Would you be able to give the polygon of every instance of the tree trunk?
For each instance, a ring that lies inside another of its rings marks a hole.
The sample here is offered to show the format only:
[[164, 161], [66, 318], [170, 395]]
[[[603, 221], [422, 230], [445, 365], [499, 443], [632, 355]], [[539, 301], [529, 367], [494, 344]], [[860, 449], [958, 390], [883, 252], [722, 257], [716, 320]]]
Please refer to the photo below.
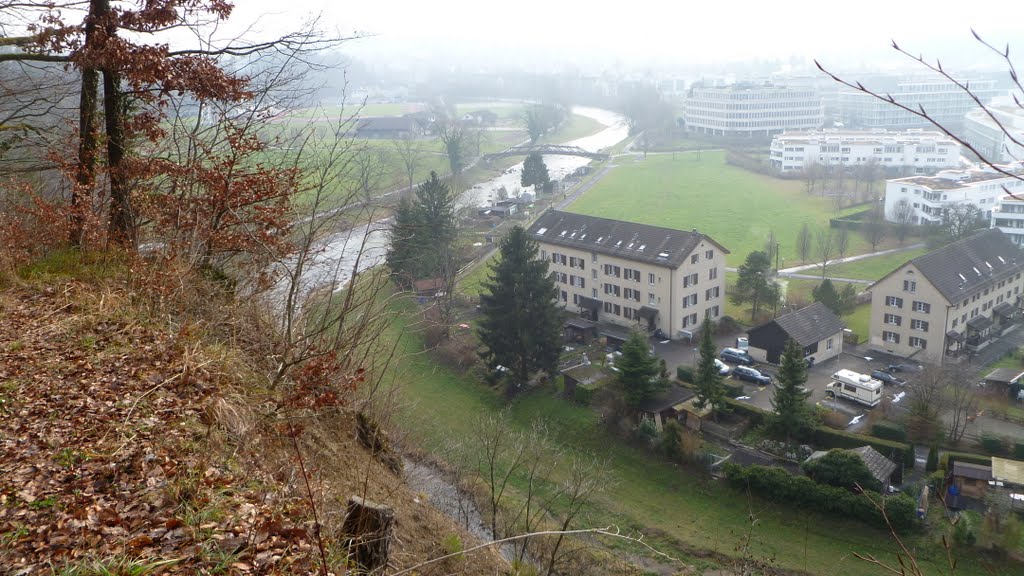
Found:
[[108, 68], [103, 70], [104, 86], [104, 106], [107, 142], [107, 151], [111, 201], [108, 225], [108, 236], [112, 242], [134, 251], [137, 245], [135, 221], [125, 165], [125, 130], [126, 100], [120, 85], [120, 74]]
[[[79, 140], [78, 163], [76, 173], [76, 184], [71, 191], [71, 225], [69, 233], [69, 240], [72, 246], [80, 246], [83, 241], [86, 214], [91, 208], [92, 189], [94, 185], [97, 147], [96, 111], [98, 94], [99, 73], [91, 62], [85, 62], [81, 69], [81, 89], [79, 107]], [[95, 14], [90, 14], [85, 21], [85, 47], [91, 47], [94, 41], [96, 25]]]
[[384, 570], [388, 565], [389, 548], [394, 520], [394, 511], [389, 507], [366, 500], [358, 496], [351, 496], [348, 501], [345, 519], [342, 528], [342, 533], [346, 539], [345, 546], [348, 550], [348, 559], [358, 569], [368, 574]]

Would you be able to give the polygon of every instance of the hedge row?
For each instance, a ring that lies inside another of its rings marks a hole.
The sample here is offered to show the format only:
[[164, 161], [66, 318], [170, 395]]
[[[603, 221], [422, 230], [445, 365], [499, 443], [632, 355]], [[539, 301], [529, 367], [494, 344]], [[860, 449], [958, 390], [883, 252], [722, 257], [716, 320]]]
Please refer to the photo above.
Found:
[[[677, 379], [681, 382], [683, 386], [690, 388], [694, 388], [693, 368], [686, 366], [677, 366]], [[744, 391], [743, 383], [727, 380], [723, 380], [722, 384], [727, 396], [734, 398], [743, 395]]]
[[991, 457], [977, 454], [957, 452], [945, 452], [940, 457], [940, 462], [939, 467], [948, 471], [951, 471], [953, 463], [957, 461], [988, 466], [991, 465]]
[[[722, 467], [726, 478], [735, 488], [742, 490], [749, 488], [763, 498], [789, 505], [828, 512], [846, 518], [853, 518], [883, 528], [887, 527], [881, 513], [868, 498], [845, 489], [817, 483], [805, 476], [795, 476], [778, 467], [750, 466], [745, 468], [728, 462]], [[882, 503], [893, 528], [899, 531], [905, 531], [917, 525], [915, 501], [905, 493], [883, 498]]]
[[731, 411], [735, 414], [749, 418], [753, 426], [757, 426], [763, 424], [767, 420], [769, 413], [757, 407], [744, 402], [735, 400], [731, 398], [726, 398], [725, 401]]
[[694, 369], [688, 366], [681, 365], [677, 367], [677, 378], [682, 381], [687, 382], [694, 382]]
[[915, 457], [914, 450], [912, 444], [877, 438], [871, 436], [849, 433], [828, 428], [820, 425], [813, 432], [811, 442], [820, 448], [842, 448], [849, 449], [869, 445], [886, 457], [891, 459], [897, 463], [906, 466], [913, 466]]
[[871, 435], [878, 438], [900, 442], [905, 442], [907, 438], [906, 432], [902, 425], [891, 422], [883, 421], [873, 425]]

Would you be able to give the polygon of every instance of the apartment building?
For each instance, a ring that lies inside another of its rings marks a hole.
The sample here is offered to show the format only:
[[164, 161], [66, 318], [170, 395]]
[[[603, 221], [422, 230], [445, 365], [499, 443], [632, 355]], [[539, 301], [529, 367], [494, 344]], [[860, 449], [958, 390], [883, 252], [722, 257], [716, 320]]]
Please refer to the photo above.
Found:
[[991, 227], [999, 229], [1014, 245], [1024, 246], [1024, 196], [1012, 195], [1007, 195], [999, 198], [991, 218]]
[[685, 123], [688, 131], [715, 136], [768, 136], [787, 130], [800, 130], [815, 129], [821, 126], [823, 121], [822, 102], [813, 87], [764, 85], [748, 83], [740, 83], [724, 87], [696, 87], [691, 90], [685, 104]]
[[[949, 128], [959, 127], [967, 113], [978, 105], [972, 97], [951, 81], [937, 76], [908, 77], [901, 75], [878, 74], [850, 77], [878, 94], [890, 95], [899, 103], [917, 111], [922, 106], [930, 117]], [[930, 122], [892, 104], [852, 89], [842, 89], [838, 98], [841, 119], [847, 128], [870, 129], [877, 128], [898, 129], [934, 127]], [[997, 80], [978, 77], [959, 79], [969, 82], [972, 91], [985, 105], [1006, 91], [999, 88]]]
[[997, 229], [989, 229], [909, 261], [871, 285], [872, 303], [869, 340], [872, 348], [899, 356], [937, 364], [956, 359], [985, 348], [992, 340], [1009, 330], [1020, 313], [1024, 280], [1024, 252]]
[[1000, 163], [1007, 163], [1024, 160], [1024, 110], [1014, 104], [1007, 106], [989, 106], [987, 112], [979, 108], [966, 113], [963, 123], [962, 138], [989, 162]]
[[720, 320], [725, 308], [725, 257], [728, 250], [711, 238], [695, 230], [686, 231], [552, 210], [542, 213], [528, 229], [529, 236], [539, 243], [540, 256], [548, 261], [558, 289], [558, 299], [565, 308], [579, 312], [581, 318], [597, 323], [605, 323], [648, 331], [660, 330], [672, 339], [691, 337], [705, 318]]
[[915, 129], [899, 132], [891, 132], [884, 129], [864, 130], [848, 130], [826, 129], [818, 131], [786, 132], [774, 137], [770, 149], [770, 160], [772, 167], [783, 173], [803, 171], [805, 167], [815, 164], [826, 166], [855, 166], [873, 163], [891, 170], [906, 170], [913, 174], [931, 174], [943, 169], [956, 168], [960, 165], [960, 144], [940, 132]]
[[[913, 212], [910, 221], [914, 224], [935, 224], [941, 221], [944, 210], [953, 204], [968, 203], [978, 206], [986, 220], [991, 219], [995, 208], [999, 201], [1008, 192], [1024, 191], [1024, 181], [1002, 174], [989, 167], [960, 170], [950, 170], [942, 171], [933, 176], [917, 176], [888, 180], [886, 184], [885, 203], [886, 220], [899, 221], [899, 207], [904, 200]], [[1024, 170], [1019, 166], [1004, 165], [999, 168], [1009, 172], [1024, 175]]]

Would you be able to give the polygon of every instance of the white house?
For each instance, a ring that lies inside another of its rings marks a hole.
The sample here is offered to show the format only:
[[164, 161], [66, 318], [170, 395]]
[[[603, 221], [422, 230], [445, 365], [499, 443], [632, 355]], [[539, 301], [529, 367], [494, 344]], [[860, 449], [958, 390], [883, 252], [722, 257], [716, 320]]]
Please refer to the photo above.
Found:
[[774, 137], [770, 149], [770, 160], [772, 167], [783, 173], [802, 171], [805, 167], [815, 164], [826, 166], [857, 166], [873, 162], [885, 168], [905, 168], [916, 174], [934, 173], [938, 170], [958, 167], [960, 162], [960, 145], [954, 140], [937, 131], [924, 131], [920, 129], [912, 129], [902, 132], [891, 132], [884, 129], [864, 130], [848, 130], [826, 129], [817, 131], [786, 132]]
[[[940, 172], [933, 176], [917, 176], [888, 180], [886, 184], [885, 205], [885, 214], [887, 221], [898, 221], [898, 206], [905, 200], [912, 211], [910, 221], [914, 224], [933, 224], [941, 221], [944, 210], [953, 204], [968, 203], [978, 206], [986, 219], [991, 219], [996, 206], [1007, 190], [1011, 192], [1024, 192], [1024, 181], [1006, 176], [988, 167], [963, 170], [949, 170]], [[1002, 169], [1024, 175], [1024, 168], [1006, 165]]]
[[[1011, 162], [1024, 160], [1024, 136], [1024, 110], [1014, 105], [1007, 106], [992, 106], [987, 109], [992, 115], [979, 108], [970, 112], [965, 116], [963, 124], [963, 138], [989, 162]], [[998, 124], [992, 117], [993, 115], [998, 120]]]
[[1015, 245], [1024, 246], [1024, 199], [1016, 195], [1006, 195], [999, 198], [991, 216], [991, 227], [1000, 229]]

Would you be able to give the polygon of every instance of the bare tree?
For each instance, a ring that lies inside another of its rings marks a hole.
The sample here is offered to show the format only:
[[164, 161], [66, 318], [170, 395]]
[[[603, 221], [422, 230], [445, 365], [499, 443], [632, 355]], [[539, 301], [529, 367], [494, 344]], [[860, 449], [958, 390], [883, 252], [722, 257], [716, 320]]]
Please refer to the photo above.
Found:
[[[564, 533], [578, 522], [586, 503], [608, 487], [607, 466], [599, 462], [591, 454], [574, 454], [568, 475], [560, 489], [563, 501], [560, 528], [561, 533], [557, 536], [549, 554], [545, 574], [551, 576], [557, 574], [556, 569], [566, 558], [566, 553], [560, 552], [565, 542]], [[577, 570], [566, 573], [581, 573]]]
[[979, 207], [967, 202], [952, 203], [943, 209], [940, 225], [940, 229], [945, 236], [945, 240], [950, 242], [966, 238], [981, 229], [988, 227], [988, 222], [984, 219], [984, 214]]
[[802, 262], [807, 262], [810, 258], [812, 247], [812, 235], [807, 223], [804, 223], [798, 232], [796, 239], [796, 246], [797, 252]]
[[804, 182], [806, 191], [809, 195], [813, 193], [820, 180], [822, 171], [821, 165], [816, 162], [812, 162], [805, 165], [802, 172]]
[[764, 250], [768, 257], [769, 262], [778, 262], [778, 254], [779, 244], [775, 234], [774, 229], [770, 229], [768, 238], [765, 243], [765, 248]]
[[360, 201], [368, 202], [382, 192], [382, 185], [388, 170], [387, 160], [383, 150], [368, 146], [354, 152], [352, 176], [356, 183]]
[[512, 428], [507, 410], [497, 414], [481, 416], [478, 420], [476, 440], [478, 444], [475, 451], [477, 455], [476, 472], [478, 479], [483, 482], [487, 489], [490, 527], [492, 537], [499, 538], [499, 521], [501, 508], [512, 478], [519, 470], [528, 456], [528, 444], [522, 434]]
[[409, 191], [415, 187], [415, 175], [417, 170], [422, 164], [427, 152], [424, 148], [420, 146], [420, 142], [412, 138], [406, 138], [397, 140], [391, 141], [391, 147], [400, 165], [404, 171], [407, 179]]
[[822, 278], [825, 278], [827, 267], [832, 261], [835, 254], [835, 244], [834, 237], [830, 228], [823, 228], [818, 231], [816, 245], [816, 253], [821, 264]]
[[844, 223], [840, 223], [838, 230], [836, 241], [836, 249], [840, 260], [841, 259], [845, 258], [849, 248], [850, 237], [849, 236], [849, 227]]
[[865, 238], [871, 246], [873, 252], [877, 251], [877, 247], [884, 239], [887, 233], [887, 224], [884, 219], [884, 214], [883, 209], [879, 206], [875, 206], [869, 211], [862, 228]]
[[457, 120], [438, 122], [438, 132], [445, 149], [452, 175], [457, 178], [468, 165], [471, 141], [469, 134], [463, 125]]
[[893, 209], [893, 219], [896, 224], [895, 230], [897, 238], [901, 245], [905, 242], [914, 218], [915, 211], [910, 202], [906, 199], [901, 199], [895, 205]]
[[949, 410], [949, 416], [947, 436], [951, 442], [960, 442], [965, 432], [967, 424], [972, 420], [977, 408], [976, 387], [967, 370], [961, 364], [947, 369], [949, 376], [949, 381], [946, 394]]
[[936, 365], [927, 365], [923, 371], [910, 381], [909, 387], [909, 411], [907, 429], [911, 436], [916, 440], [920, 441], [933, 442], [938, 434], [941, 423], [941, 415], [945, 407], [945, 391], [950, 382], [946, 370]]

